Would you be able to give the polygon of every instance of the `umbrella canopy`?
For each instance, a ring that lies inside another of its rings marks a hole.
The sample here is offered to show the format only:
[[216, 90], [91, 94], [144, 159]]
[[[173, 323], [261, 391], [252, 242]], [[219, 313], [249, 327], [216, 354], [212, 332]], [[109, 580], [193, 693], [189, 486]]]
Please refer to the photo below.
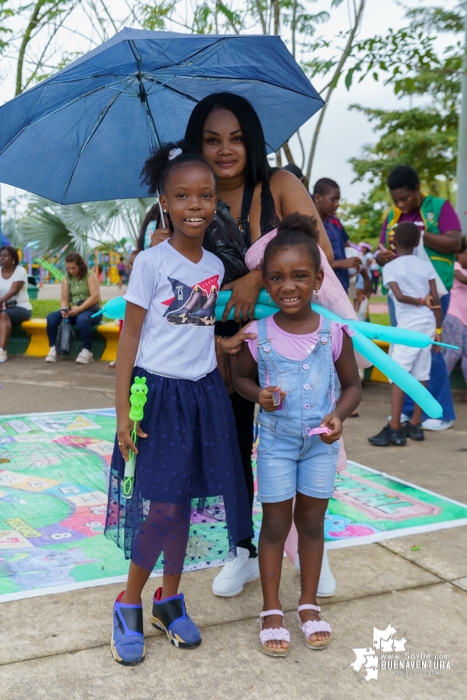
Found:
[[105, 43], [0, 108], [0, 181], [35, 193], [62, 204], [98, 200], [145, 197], [149, 194], [140, 181], [141, 168], [152, 150], [162, 143], [183, 138], [188, 119], [196, 103], [213, 92], [229, 91], [247, 98], [259, 114], [269, 151], [275, 151], [324, 104], [322, 100], [278, 36], [209, 36], [125, 29]]

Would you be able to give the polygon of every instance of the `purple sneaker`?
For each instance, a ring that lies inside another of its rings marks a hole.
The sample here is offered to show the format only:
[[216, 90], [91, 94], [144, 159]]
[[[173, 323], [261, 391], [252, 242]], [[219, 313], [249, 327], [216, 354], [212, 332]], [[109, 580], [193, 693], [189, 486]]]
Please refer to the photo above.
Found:
[[176, 647], [188, 649], [198, 647], [201, 643], [201, 634], [199, 629], [187, 614], [183, 594], [180, 594], [161, 599], [162, 588], [158, 588], [155, 593], [153, 601], [153, 607], [151, 621], [154, 627], [158, 628], [165, 632], [171, 643]]
[[113, 611], [113, 630], [111, 644], [111, 652], [113, 657], [118, 663], [129, 666], [137, 664], [145, 660], [145, 641], [143, 631], [143, 626], [142, 605], [125, 604], [120, 602], [124, 592], [121, 592], [114, 604]]

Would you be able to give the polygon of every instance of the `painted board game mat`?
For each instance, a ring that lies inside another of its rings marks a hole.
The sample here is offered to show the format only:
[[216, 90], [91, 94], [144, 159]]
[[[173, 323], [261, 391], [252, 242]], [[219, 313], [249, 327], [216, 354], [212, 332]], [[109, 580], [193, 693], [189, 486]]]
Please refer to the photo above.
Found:
[[[107, 482], [115, 429], [115, 409], [92, 410], [0, 416], [0, 602], [125, 581], [128, 565], [119, 549], [103, 535], [107, 497]], [[349, 461], [347, 470], [337, 476], [334, 497], [330, 501], [325, 521], [325, 539], [329, 548], [346, 547], [467, 524], [467, 506], [392, 476]], [[253, 518], [257, 538], [261, 523], [261, 505], [255, 500]], [[209, 527], [200, 538], [200, 546], [209, 546]], [[201, 519], [210, 521], [207, 512]]]

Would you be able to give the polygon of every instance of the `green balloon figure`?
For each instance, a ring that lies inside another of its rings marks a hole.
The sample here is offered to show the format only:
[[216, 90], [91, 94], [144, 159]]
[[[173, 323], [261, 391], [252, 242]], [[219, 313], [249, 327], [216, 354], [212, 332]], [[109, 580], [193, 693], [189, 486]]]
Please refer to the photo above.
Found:
[[[135, 377], [134, 382], [130, 389], [130, 409], [129, 418], [134, 422], [131, 434], [132, 440], [135, 445], [137, 441], [137, 423], [143, 419], [144, 415], [144, 407], [147, 401], [148, 388], [146, 384], [146, 377]], [[136, 455], [133, 451], [129, 451], [129, 459], [126, 463], [125, 467], [123, 487], [123, 494], [124, 498], [129, 499], [133, 496], [134, 480], [136, 461]]]

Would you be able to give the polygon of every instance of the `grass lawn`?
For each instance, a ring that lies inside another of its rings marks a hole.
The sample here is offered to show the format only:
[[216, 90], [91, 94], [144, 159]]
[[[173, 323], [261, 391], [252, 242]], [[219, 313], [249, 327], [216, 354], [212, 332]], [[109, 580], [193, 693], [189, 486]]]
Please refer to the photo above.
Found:
[[370, 316], [370, 320], [372, 323], [390, 326], [390, 323], [389, 314], [379, 314], [371, 313]]
[[32, 318], [46, 318], [47, 315], [52, 312], [60, 309], [60, 300], [31, 300], [32, 310]]

